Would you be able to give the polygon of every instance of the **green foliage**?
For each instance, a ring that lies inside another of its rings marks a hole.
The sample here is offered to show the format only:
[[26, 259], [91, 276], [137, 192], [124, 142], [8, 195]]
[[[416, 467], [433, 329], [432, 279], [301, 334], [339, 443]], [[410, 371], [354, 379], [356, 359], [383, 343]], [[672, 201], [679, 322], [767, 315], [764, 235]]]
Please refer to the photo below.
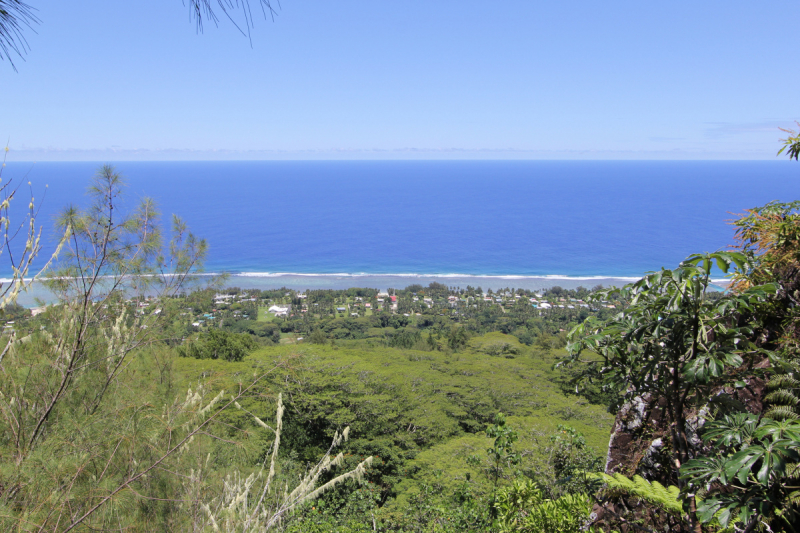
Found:
[[765, 412], [766, 417], [776, 420], [800, 420], [800, 382], [796, 377], [800, 371], [800, 363], [794, 360], [778, 360], [774, 366], [775, 373], [769, 379], [767, 385], [768, 393], [763, 400], [769, 405]]
[[[786, 139], [783, 139], [784, 145], [778, 152], [778, 156], [785, 151], [790, 159], [798, 160], [800, 156], [800, 133], [789, 129], [779, 128], [783, 131], [789, 134]], [[800, 126], [799, 122], [797, 126]]]
[[[168, 300], [187, 286], [189, 273], [198, 268], [205, 253], [205, 243], [188, 233], [184, 224], [175, 217], [172, 238], [165, 244], [154, 204], [146, 199], [128, 213], [116, 206], [124, 184], [113, 168], [106, 166], [100, 169], [89, 189], [90, 203], [86, 209], [67, 208], [56, 221], [61, 233], [68, 235], [47, 284], [61, 301], [36, 320], [40, 327], [25, 338], [6, 342], [0, 384], [0, 451], [1, 463], [0, 518], [4, 529], [74, 529], [80, 525], [97, 528], [126, 527], [140, 519], [134, 490], [163, 495], [164, 474], [152, 471], [156, 462], [167, 464], [177, 450], [174, 445], [191, 434], [189, 426], [205, 424], [209, 399], [196, 392], [183, 401], [162, 388], [169, 382], [169, 364], [157, 357], [164, 355], [153, 340], [170, 329], [173, 319]], [[143, 368], [137, 359], [146, 351], [155, 358], [151, 368]], [[136, 300], [126, 300], [131, 294], [139, 296]]]
[[494, 491], [496, 491], [499, 478], [501, 477], [503, 470], [503, 466], [508, 467], [518, 465], [521, 461], [521, 455], [514, 448], [514, 444], [518, 439], [518, 433], [513, 429], [506, 426], [506, 420], [503, 413], [498, 413], [495, 417], [492, 425], [486, 429], [486, 435], [494, 440], [492, 447], [488, 448], [487, 452], [493, 465], [493, 473], [492, 471]]
[[404, 328], [392, 333], [389, 337], [388, 345], [392, 347], [409, 349], [413, 347], [422, 340], [420, 332], [415, 328]]
[[327, 343], [328, 339], [324, 332], [316, 328], [309, 337], [308, 341], [313, 344], [323, 344]]
[[684, 514], [683, 506], [680, 496], [680, 489], [676, 486], [665, 487], [656, 481], [649, 482], [637, 474], [631, 479], [619, 473], [612, 475], [601, 473], [588, 475], [605, 484], [603, 490], [609, 495], [615, 494], [635, 497], [652, 505], [659, 507], [676, 516], [680, 516]]
[[589, 498], [583, 494], [568, 494], [555, 500], [545, 498], [541, 490], [530, 480], [517, 480], [510, 486], [500, 491], [495, 500], [497, 530], [501, 532], [537, 533], [542, 532], [565, 533], [577, 533], [585, 531], [584, 527], [588, 520], [592, 507]]
[[268, 322], [259, 322], [248, 319], [242, 319], [225, 325], [225, 329], [235, 333], [246, 333], [253, 336], [276, 344], [280, 342], [280, 328], [275, 324]]
[[751, 287], [742, 292], [712, 299], [707, 297], [712, 264], [726, 272], [733, 267], [740, 269], [746, 268], [745, 254], [730, 252], [720, 252], [690, 257], [674, 270], [661, 269], [624, 288], [597, 292], [598, 299], [606, 292], [620, 295], [631, 303], [624, 311], [605, 323], [591, 317], [570, 332], [571, 361], [576, 361], [584, 348], [600, 356], [598, 361], [588, 361], [587, 376], [602, 380], [603, 384], [627, 400], [646, 394], [653, 394], [664, 398], [677, 459], [682, 463], [689, 458], [685, 432], [686, 410], [690, 405], [702, 405], [709, 396], [711, 389], [739, 374], [753, 372], [745, 360], [760, 352], [752, 341], [754, 323], [739, 325], [739, 317], [744, 313], [752, 313], [776, 291], [773, 285]]
[[[708, 298], [708, 289], [713, 265], [723, 271], [747, 272], [751, 267], [744, 252], [719, 252], [690, 257], [674, 270], [661, 269], [624, 288], [595, 293], [595, 298], [602, 298], [605, 292], [618, 295], [629, 302], [627, 308], [605, 323], [591, 317], [570, 332], [572, 362], [576, 362], [582, 349], [590, 349], [600, 360], [583, 360], [586, 368], [582, 377], [597, 379], [628, 401], [644, 396], [663, 399], [663, 409], [670, 432], [674, 469], [686, 464], [694, 455], [687, 434], [687, 409], [705, 406], [714, 391], [725, 384], [736, 382], [758, 373], [753, 364], [766, 354], [753, 341], [759, 326], [760, 311], [771, 305], [769, 299], [778, 290], [774, 284], [752, 285], [721, 297]], [[686, 493], [689, 523], [695, 528], [699, 517], [708, 518], [714, 514], [694, 509], [694, 495]], [[785, 457], [776, 448], [774, 457]]]
[[[408, 513], [425, 486], [442, 498], [420, 511], [419, 523], [450, 516], [439, 511], [455, 506], [451, 498], [468, 483], [475, 504], [487, 514], [494, 470], [484, 451], [493, 444], [485, 435], [485, 429], [500, 409], [506, 414], [506, 427], [513, 426], [517, 432], [516, 450], [526, 458], [514, 468], [526, 470], [550, 460], [546, 436], [556, 431], [556, 425], [567, 422], [586, 436], [586, 449], [603, 450], [612, 418], [601, 408], [561, 394], [552, 365], [555, 360], [521, 356], [514, 359], [490, 357], [471, 348], [500, 340], [520, 346], [513, 337], [497, 333], [471, 339], [469, 348], [457, 354], [435, 351], [416, 351], [342, 340], [336, 350], [326, 345], [274, 346], [264, 347], [245, 358], [242, 365], [265, 365], [274, 360], [289, 360], [291, 365], [266, 378], [272, 387], [285, 390], [287, 412], [283, 438], [284, 448], [293, 450], [299, 462], [312, 461], [322, 453], [335, 429], [349, 425], [354, 433], [345, 450], [345, 468], [361, 457], [376, 456], [367, 479], [372, 482], [369, 498], [324, 496], [315, 507], [342, 517], [342, 522], [352, 513], [362, 512], [370, 528], [369, 512], [373, 512], [379, 526]], [[243, 370], [241, 366], [217, 361], [184, 358], [176, 361], [176, 370], [185, 375], [225, 376], [226, 389], [232, 375]], [[333, 520], [305, 510], [299, 520], [309, 519], [328, 524]], [[473, 454], [482, 458], [479, 471], [465, 462]], [[380, 505], [367, 513], [364, 506], [374, 494]], [[514, 475], [505, 465], [499, 484]], [[543, 475], [536, 480], [553, 484]]]
[[737, 413], [709, 423], [703, 434], [703, 440], [712, 445], [712, 454], [689, 460], [681, 469], [681, 476], [694, 486], [704, 488], [704, 497], [698, 505], [698, 516], [703, 523], [717, 521], [724, 527], [738, 521], [743, 528], [759, 521], [774, 528], [796, 523], [800, 517], [800, 510], [797, 506], [800, 499], [800, 488], [796, 487], [797, 464], [800, 460], [800, 423], [793, 420], [775, 421], [765, 417], [760, 420], [756, 415]]
[[[284, 526], [302, 531], [341, 530], [469, 531], [490, 529], [489, 490], [534, 463], [548, 460], [537, 439], [567, 420], [588, 437], [579, 446], [603, 447], [611, 418], [600, 408], [561, 393], [550, 353], [533, 356], [512, 334], [475, 335], [485, 326], [443, 311], [448, 301], [437, 301], [427, 315], [404, 316], [386, 311], [360, 318], [310, 318], [300, 315], [259, 323], [249, 298], [219, 299], [214, 289], [184, 293], [205, 252], [205, 243], [191, 236], [179, 220], [173, 220], [173, 237], [166, 243], [152, 202], [146, 201], [128, 215], [114, 206], [124, 184], [114, 169], [104, 166], [91, 187], [92, 205], [87, 209], [68, 208], [57, 223], [71, 235], [50, 284], [62, 303], [17, 326], [28, 336], [6, 342], [0, 376], [0, 529], [62, 529], [196, 531], [215, 528], [239, 530], [255, 515], [266, 528], [280, 514]], [[510, 332], [532, 317], [530, 308], [485, 315], [487, 322]], [[256, 414], [268, 411], [278, 389], [287, 394], [285, 426], [272, 429]], [[310, 341], [339, 338], [336, 347], [320, 344], [275, 346], [281, 327], [292, 333], [310, 332]], [[307, 304], [293, 291], [274, 291], [257, 295], [297, 307]], [[301, 478], [300, 497], [281, 500], [283, 492], [267, 488], [290, 485]], [[375, 298], [376, 290], [318, 296], [321, 303], [328, 298]], [[423, 290], [436, 299], [446, 299], [455, 290], [437, 283]], [[189, 325], [193, 316], [214, 311], [216, 318], [195, 329]], [[481, 454], [480, 473], [473, 478], [466, 457]], [[342, 475], [355, 470], [366, 478], [363, 485], [343, 481]], [[352, 426], [355, 439], [339, 442], [345, 426]], [[331, 439], [343, 446], [341, 455], [330, 455]], [[315, 493], [341, 482], [345, 490]], [[489, 447], [492, 453], [492, 465], [480, 451]], [[235, 287], [221, 294], [242, 294]]]
[[549, 437], [549, 463], [552, 467], [552, 476], [553, 482], [551, 486], [544, 485], [545, 491], [552, 497], [570, 494], [590, 494], [597, 491], [597, 483], [587, 473], [600, 470], [603, 466], [603, 460], [595, 451], [588, 447], [585, 436], [574, 428], [563, 424], [558, 424], [556, 432]]
[[[325, 483], [319, 484], [320, 478], [340, 465], [345, 457], [340, 452], [333, 458], [331, 453], [349, 438], [349, 427], [340, 432], [336, 432], [327, 451], [299, 480], [290, 493], [287, 485], [283, 491], [270, 489], [275, 478], [277, 459], [280, 447], [284, 409], [282, 395], [278, 394], [275, 429], [271, 428], [258, 417], [250, 414], [258, 425], [274, 434], [269, 461], [268, 473], [264, 476], [264, 468], [245, 477], [236, 469], [226, 475], [222, 492], [201, 506], [214, 530], [229, 533], [244, 531], [267, 531], [278, 526], [297, 508], [315, 500], [323, 494], [348, 480], [362, 481], [367, 467], [372, 463], [373, 457], [368, 457], [359, 463], [351, 470], [340, 473]], [[237, 408], [248, 413], [239, 403], [235, 402]]]
[[448, 346], [454, 351], [458, 351], [462, 349], [466, 346], [469, 339], [469, 336], [466, 330], [462, 327], [453, 325], [455, 326], [452, 326], [448, 335]]
[[[748, 268], [734, 273], [732, 289], [741, 290], [754, 285], [774, 282], [791, 287], [792, 283], [786, 283], [792, 275], [791, 269], [797, 265], [800, 246], [800, 201], [785, 203], [774, 201], [762, 206], [746, 210], [745, 214], [735, 221], [736, 231], [736, 238], [742, 251], [748, 259]], [[783, 308], [775, 311], [784, 313], [788, 310]]]
[[245, 334], [239, 334], [215, 328], [211, 328], [184, 342], [178, 349], [178, 354], [183, 357], [192, 357], [198, 359], [221, 359], [227, 361], [240, 361], [257, 346], [252, 336]]

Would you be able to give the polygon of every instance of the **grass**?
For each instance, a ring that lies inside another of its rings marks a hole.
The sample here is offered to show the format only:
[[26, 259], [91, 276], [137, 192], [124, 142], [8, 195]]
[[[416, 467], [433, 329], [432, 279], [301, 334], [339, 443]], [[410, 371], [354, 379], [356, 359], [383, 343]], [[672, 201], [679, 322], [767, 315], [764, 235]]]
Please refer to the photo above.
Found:
[[257, 321], [261, 322], [265, 322], [274, 321], [276, 317], [275, 317], [274, 313], [268, 313], [268, 307], [258, 307], [258, 314]]

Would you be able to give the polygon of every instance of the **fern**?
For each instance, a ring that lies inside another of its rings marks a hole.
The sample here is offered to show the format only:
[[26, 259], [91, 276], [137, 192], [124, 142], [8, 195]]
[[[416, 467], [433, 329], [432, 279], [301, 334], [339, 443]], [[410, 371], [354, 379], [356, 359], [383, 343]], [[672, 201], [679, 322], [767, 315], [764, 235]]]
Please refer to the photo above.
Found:
[[770, 378], [767, 384], [767, 388], [770, 392], [765, 397], [766, 408], [765, 416], [779, 421], [800, 419], [800, 381], [795, 376], [800, 374], [800, 364], [793, 360], [785, 360], [782, 365], [776, 366], [777, 373]]
[[790, 420], [800, 420], [800, 415], [798, 415], [794, 407], [785, 405], [770, 406], [764, 414], [764, 417], [779, 421]]
[[796, 380], [792, 375], [788, 374], [781, 374], [772, 377], [769, 381], [767, 385], [769, 390], [783, 389], [788, 388], [800, 388], [800, 381]]
[[589, 475], [606, 484], [606, 490], [614, 493], [636, 497], [651, 504], [655, 505], [674, 515], [679, 516], [683, 514], [683, 507], [679, 499], [680, 489], [675, 486], [666, 487], [656, 481], [650, 482], [636, 474], [632, 479], [618, 473], [612, 475], [599, 473]]
[[800, 401], [794, 393], [794, 392], [788, 389], [782, 388], [765, 395], [765, 401], [768, 403], [789, 406], [797, 406]]

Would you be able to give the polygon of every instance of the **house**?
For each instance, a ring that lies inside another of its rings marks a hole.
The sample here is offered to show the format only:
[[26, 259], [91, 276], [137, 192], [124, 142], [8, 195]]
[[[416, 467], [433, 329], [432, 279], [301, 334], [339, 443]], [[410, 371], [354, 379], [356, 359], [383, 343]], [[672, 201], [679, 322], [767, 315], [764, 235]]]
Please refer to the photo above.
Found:
[[289, 308], [287, 307], [282, 307], [274, 305], [268, 309], [268, 312], [273, 313], [274, 313], [276, 317], [279, 316], [285, 316], [288, 314]]

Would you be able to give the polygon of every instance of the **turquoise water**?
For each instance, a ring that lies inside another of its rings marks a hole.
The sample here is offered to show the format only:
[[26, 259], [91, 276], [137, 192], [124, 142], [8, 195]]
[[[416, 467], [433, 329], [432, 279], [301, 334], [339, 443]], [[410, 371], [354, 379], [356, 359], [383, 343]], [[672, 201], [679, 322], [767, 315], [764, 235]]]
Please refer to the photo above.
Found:
[[[777, 199], [787, 202], [799, 196], [800, 164], [785, 161], [765, 162], [515, 161], [345, 161], [339, 162], [120, 162], [115, 167], [127, 177], [129, 202], [143, 196], [154, 197], [165, 214], [177, 213], [211, 245], [206, 270], [248, 273], [250, 277], [263, 277], [277, 273], [324, 274], [444, 274], [531, 277], [635, 277], [648, 270], [674, 266], [690, 253], [721, 249], [732, 243], [731, 214]], [[48, 184], [39, 221], [49, 221], [57, 210], [70, 203], [85, 203], [84, 191], [99, 163], [9, 163], [3, 179], [30, 180], [38, 202]], [[21, 188], [19, 204], [25, 203], [26, 190]]]

